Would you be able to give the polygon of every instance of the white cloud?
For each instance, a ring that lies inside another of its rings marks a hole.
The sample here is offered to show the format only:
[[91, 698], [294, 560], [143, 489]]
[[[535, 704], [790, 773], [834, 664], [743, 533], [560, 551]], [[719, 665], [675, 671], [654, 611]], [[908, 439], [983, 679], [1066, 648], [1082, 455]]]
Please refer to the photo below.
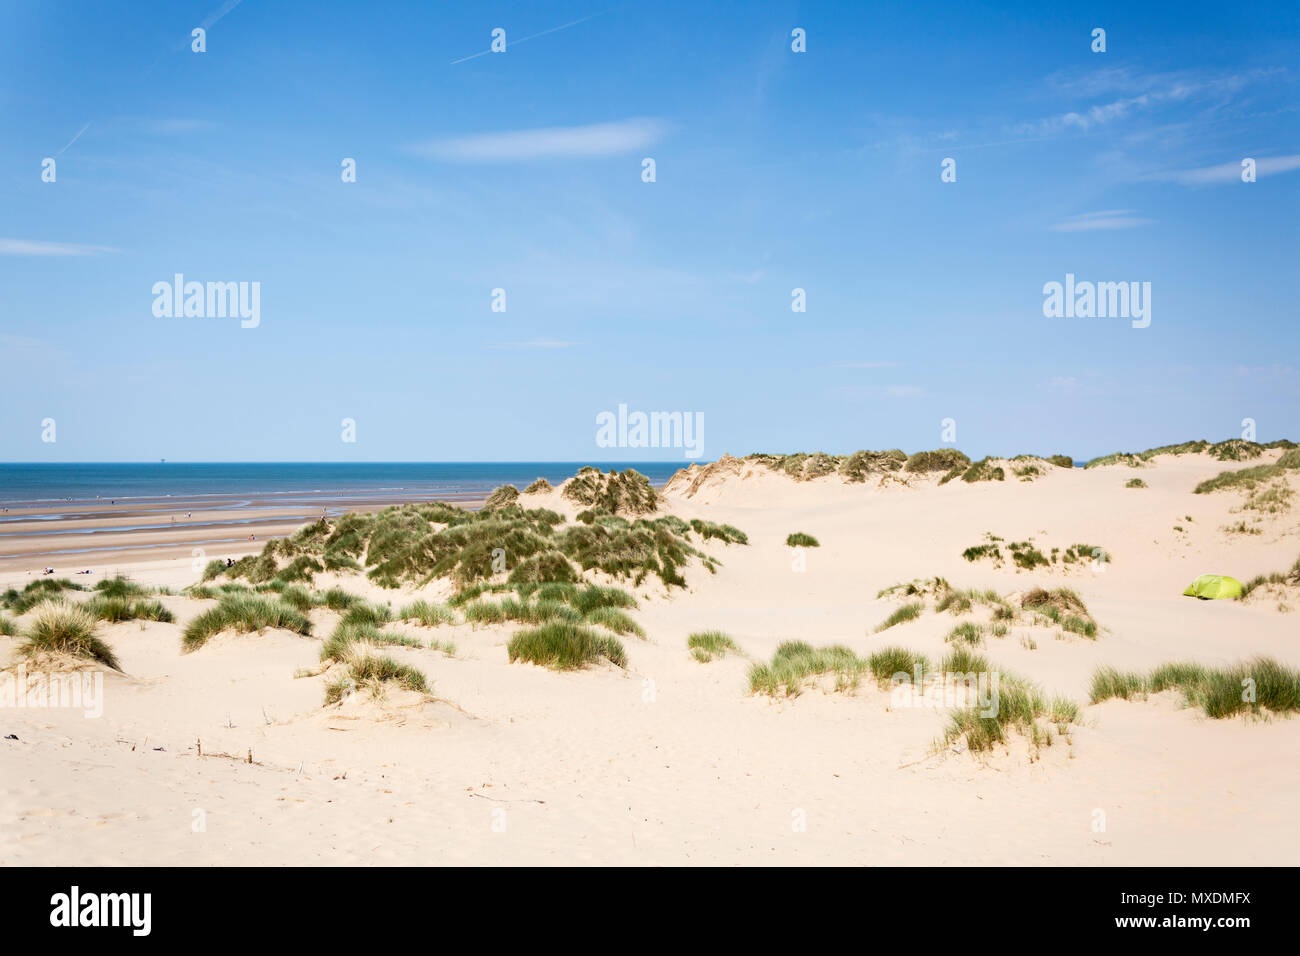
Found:
[[[1219, 165], [1195, 169], [1167, 172], [1154, 174], [1149, 178], [1174, 182], [1184, 185], [1200, 185], [1241, 181], [1242, 159], [1237, 159]], [[1258, 177], [1294, 171], [1300, 168], [1300, 153], [1287, 156], [1256, 158], [1256, 173]]]
[[626, 153], [647, 147], [658, 141], [666, 131], [666, 124], [655, 118], [633, 118], [625, 120], [571, 127], [555, 127], [482, 134], [424, 142], [411, 148], [414, 153], [445, 161], [470, 163], [517, 162], [543, 159], [596, 157]]
[[1149, 224], [1152, 220], [1132, 216], [1133, 210], [1105, 210], [1072, 216], [1065, 221], [1051, 226], [1052, 230], [1065, 232], [1124, 229]]
[[115, 252], [118, 250], [108, 247], [25, 239], [0, 238], [0, 255], [53, 257], [94, 255]]

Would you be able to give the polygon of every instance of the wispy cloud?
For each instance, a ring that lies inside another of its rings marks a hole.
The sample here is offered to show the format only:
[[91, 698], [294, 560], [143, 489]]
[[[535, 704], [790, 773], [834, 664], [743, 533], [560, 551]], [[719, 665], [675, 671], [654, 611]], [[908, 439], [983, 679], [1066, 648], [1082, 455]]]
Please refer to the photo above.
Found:
[[1153, 220], [1132, 216], [1133, 210], [1105, 210], [1072, 216], [1065, 221], [1051, 226], [1051, 230], [1066, 232], [1126, 229], [1148, 224]]
[[[1150, 179], [1175, 182], [1184, 185], [1201, 185], [1232, 182], [1240, 182], [1243, 169], [1242, 160], [1238, 159], [1213, 166], [1187, 170], [1162, 172], [1149, 175]], [[1256, 158], [1256, 176], [1260, 177], [1294, 171], [1300, 168], [1300, 153], [1285, 156]]]
[[114, 248], [101, 246], [44, 241], [40, 240], [9, 238], [0, 238], [0, 255], [48, 257], [86, 256], [117, 252]]
[[516, 162], [547, 159], [597, 157], [625, 153], [646, 147], [658, 141], [666, 131], [666, 123], [654, 118], [631, 118], [625, 120], [571, 127], [553, 127], [473, 135], [425, 142], [411, 148], [416, 154], [451, 162], [474, 163]]
[[1199, 101], [1226, 102], [1251, 85], [1286, 72], [1280, 69], [1262, 69], [1218, 76], [1198, 75], [1189, 72], [1141, 75], [1122, 70], [1099, 71], [1095, 76], [1071, 80], [1057, 80], [1055, 84], [1062, 92], [1083, 97], [1127, 91], [1135, 94], [1014, 126], [1011, 131], [1018, 136], [1055, 135], [1070, 132], [1087, 132], [1160, 107]]
[[515, 350], [546, 350], [570, 348], [582, 344], [577, 342], [551, 339], [536, 339], [527, 341], [498, 343], [489, 347], [494, 349]]

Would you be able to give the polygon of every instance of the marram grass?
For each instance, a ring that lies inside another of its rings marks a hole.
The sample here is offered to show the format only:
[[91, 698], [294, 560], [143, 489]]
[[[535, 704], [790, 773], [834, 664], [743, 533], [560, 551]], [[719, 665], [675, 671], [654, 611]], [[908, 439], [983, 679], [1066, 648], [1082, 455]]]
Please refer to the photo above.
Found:
[[687, 645], [695, 659], [707, 663], [716, 657], [724, 657], [729, 653], [740, 652], [737, 644], [730, 636], [723, 632], [717, 630], [693, 633], [688, 637]]
[[1186, 704], [1200, 708], [1208, 717], [1219, 719], [1241, 714], [1260, 715], [1263, 711], [1284, 714], [1300, 711], [1300, 671], [1286, 666], [1271, 658], [1256, 657], [1248, 661], [1221, 668], [1208, 667], [1194, 662], [1175, 662], [1162, 664], [1146, 675], [1134, 672], [1120, 672], [1113, 668], [1100, 668], [1093, 675], [1090, 697], [1093, 704], [1115, 697], [1130, 699], [1167, 690], [1180, 690]]
[[325, 705], [341, 702], [350, 690], [369, 689], [374, 696], [379, 696], [386, 685], [394, 685], [404, 689], [428, 694], [429, 686], [425, 675], [417, 669], [381, 655], [353, 655], [348, 662], [345, 675], [327, 684], [325, 690]]
[[507, 645], [510, 662], [525, 661], [558, 670], [578, 669], [604, 659], [619, 667], [626, 667], [626, 654], [622, 644], [614, 637], [601, 633], [583, 625], [564, 621], [555, 621], [515, 633]]
[[878, 633], [899, 624], [917, 619], [924, 610], [924, 604], [920, 602], [910, 602], [897, 608], [882, 622], [874, 629]]
[[120, 665], [111, 647], [95, 634], [97, 620], [84, 609], [75, 605], [46, 600], [34, 608], [32, 617], [25, 630], [26, 640], [18, 652], [29, 659], [43, 654], [64, 655], [98, 662], [120, 671]]
[[311, 624], [306, 615], [277, 598], [250, 594], [228, 594], [220, 598], [218, 605], [202, 613], [187, 624], [182, 634], [182, 652], [191, 652], [201, 647], [212, 637], [224, 630], [232, 630], [238, 633], [261, 631], [267, 628], [282, 628], [304, 635], [310, 634]]

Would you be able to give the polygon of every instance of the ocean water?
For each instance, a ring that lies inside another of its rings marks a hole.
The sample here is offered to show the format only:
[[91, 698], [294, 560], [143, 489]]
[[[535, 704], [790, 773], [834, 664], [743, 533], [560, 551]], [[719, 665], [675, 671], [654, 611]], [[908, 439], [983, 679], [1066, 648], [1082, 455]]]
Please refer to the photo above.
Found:
[[607, 463], [595, 462], [373, 463], [158, 463], [68, 463], [64, 464], [0, 463], [0, 503], [7, 507], [62, 502], [89, 504], [111, 500], [124, 503], [172, 498], [189, 500], [242, 498], [279, 503], [345, 502], [350, 499], [460, 498], [480, 496], [505, 483], [522, 488], [540, 476], [557, 484], [588, 464], [607, 470], [633, 468], [647, 476], [654, 485], [662, 485], [681, 466], [679, 462]]

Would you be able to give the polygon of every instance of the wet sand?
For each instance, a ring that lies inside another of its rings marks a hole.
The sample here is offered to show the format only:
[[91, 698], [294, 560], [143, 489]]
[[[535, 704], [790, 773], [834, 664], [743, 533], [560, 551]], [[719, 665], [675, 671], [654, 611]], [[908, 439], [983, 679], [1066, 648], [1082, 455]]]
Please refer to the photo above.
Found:
[[7, 507], [0, 515], [0, 571], [25, 571], [36, 575], [51, 566], [59, 577], [91, 570], [94, 577], [143, 562], [177, 559], [205, 560], [259, 551], [267, 539], [285, 536], [323, 514], [330, 517], [349, 511], [374, 511], [407, 501], [444, 501], [476, 509], [485, 500], [478, 494], [331, 497], [296, 494], [264, 497], [222, 496], [140, 498], [118, 503], [69, 501]]

